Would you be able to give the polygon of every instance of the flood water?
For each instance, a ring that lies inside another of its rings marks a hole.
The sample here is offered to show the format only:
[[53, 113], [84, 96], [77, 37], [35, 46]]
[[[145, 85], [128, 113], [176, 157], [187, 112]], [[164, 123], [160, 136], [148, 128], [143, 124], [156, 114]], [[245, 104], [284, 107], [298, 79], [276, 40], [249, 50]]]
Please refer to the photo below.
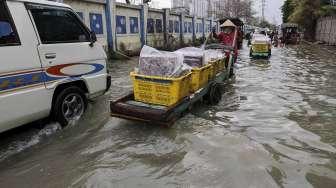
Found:
[[241, 51], [241, 56], [237, 65], [236, 79], [227, 85], [223, 100], [216, 106], [200, 105], [180, 120], [171, 128], [158, 127], [109, 117], [108, 108], [108, 100], [117, 98], [129, 92], [133, 88], [128, 75], [136, 64], [136, 60], [125, 62], [116, 62], [111, 65], [111, 73], [113, 77], [113, 86], [109, 95], [101, 98], [90, 105], [85, 117], [77, 124], [61, 130], [57, 124], [48, 124], [42, 129], [34, 124], [0, 135], [0, 187], [42, 187], [47, 188], [56, 187], [115, 187], [119, 188], [140, 187], [195, 187], [258, 188], [287, 187], [299, 188], [303, 187], [336, 188], [336, 48], [307, 45], [302, 46], [273, 49], [273, 54], [270, 60], [251, 60], [248, 56], [249, 52], [247, 48]]

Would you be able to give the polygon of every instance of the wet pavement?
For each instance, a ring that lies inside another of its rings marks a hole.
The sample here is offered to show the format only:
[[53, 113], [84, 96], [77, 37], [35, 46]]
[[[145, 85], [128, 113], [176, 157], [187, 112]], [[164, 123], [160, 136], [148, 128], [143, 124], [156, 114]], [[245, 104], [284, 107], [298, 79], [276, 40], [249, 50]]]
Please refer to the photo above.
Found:
[[117, 98], [129, 92], [132, 86], [128, 74], [136, 64], [136, 60], [114, 63], [111, 67], [113, 79], [111, 93], [93, 102], [85, 116], [79, 123], [61, 130], [58, 124], [48, 124], [42, 129], [34, 124], [0, 135], [0, 187], [120, 187], [124, 188], [133, 187], [222, 187], [231, 188], [254, 187], [258, 188], [283, 187], [305, 187], [332, 188], [336, 187], [336, 58], [335, 48], [309, 45], [273, 49], [273, 55], [270, 60], [251, 60], [248, 56], [248, 48], [243, 49], [237, 66], [236, 79], [226, 86], [226, 92], [220, 104], [213, 106], [200, 105], [170, 128], [157, 127], [109, 117], [108, 110], [108, 100]]

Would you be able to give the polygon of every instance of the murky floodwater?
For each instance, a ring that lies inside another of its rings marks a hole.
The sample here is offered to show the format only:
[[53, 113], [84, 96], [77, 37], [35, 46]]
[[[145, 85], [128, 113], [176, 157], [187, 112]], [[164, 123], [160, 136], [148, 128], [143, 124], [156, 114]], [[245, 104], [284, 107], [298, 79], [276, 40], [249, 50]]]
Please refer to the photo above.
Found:
[[[190, 114], [180, 120], [170, 129], [137, 123], [108, 117], [108, 97], [102, 97], [91, 105], [85, 118], [77, 125], [60, 130], [58, 124], [50, 124], [42, 129], [28, 127], [2, 134], [0, 140], [0, 187], [146, 187], [219, 187], [234, 188], [253, 187], [259, 188], [282, 187], [319, 187], [323, 188], [336, 187], [336, 75], [335, 48], [303, 45], [298, 47], [291, 47], [273, 50], [273, 57], [269, 60], [249, 60], [248, 49], [243, 49], [237, 68], [237, 79], [227, 86], [223, 101], [217, 106], [200, 106]], [[113, 85], [110, 98], [115, 99], [130, 91], [131, 85], [128, 74], [136, 62], [120, 62], [112, 65]]]

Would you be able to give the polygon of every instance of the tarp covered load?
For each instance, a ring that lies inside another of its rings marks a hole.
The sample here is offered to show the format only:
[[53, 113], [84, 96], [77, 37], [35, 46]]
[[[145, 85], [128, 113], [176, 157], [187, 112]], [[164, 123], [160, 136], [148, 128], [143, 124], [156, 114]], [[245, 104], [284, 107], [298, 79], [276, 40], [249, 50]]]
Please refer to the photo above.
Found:
[[184, 58], [182, 54], [179, 53], [169, 52], [160, 51], [154, 48], [148, 46], [144, 46], [141, 51], [140, 56], [139, 63], [138, 67], [136, 71], [138, 74], [150, 76], [168, 77], [169, 78], [171, 77], [176, 78], [185, 75], [190, 72], [191, 69], [192, 68], [183, 63]]
[[187, 48], [182, 48], [174, 52], [181, 54], [184, 58], [184, 63], [188, 65], [188, 66], [195, 67], [203, 67], [206, 63], [204, 60], [204, 50], [200, 49], [202, 48], [190, 47], [185, 47]]
[[204, 58], [205, 62], [207, 62], [220, 59], [224, 59], [225, 57], [225, 55], [222, 50], [216, 50], [210, 49], [212, 50], [205, 50], [204, 54]]

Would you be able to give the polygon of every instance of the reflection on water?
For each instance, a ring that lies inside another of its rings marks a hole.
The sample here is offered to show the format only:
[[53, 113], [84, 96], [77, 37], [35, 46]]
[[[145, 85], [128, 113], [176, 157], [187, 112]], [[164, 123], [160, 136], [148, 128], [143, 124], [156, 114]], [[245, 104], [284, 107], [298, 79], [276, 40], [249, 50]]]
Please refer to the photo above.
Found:
[[[0, 187], [164, 187], [278, 187], [336, 187], [336, 76], [335, 49], [325, 47], [302, 45], [273, 50], [273, 55], [269, 60], [249, 59], [249, 49], [242, 50], [237, 68], [236, 79], [225, 87], [225, 93], [222, 101], [216, 106], [199, 105], [191, 112], [177, 122], [175, 126], [169, 129], [108, 117], [108, 103], [106, 98], [100, 99], [93, 104], [84, 118], [78, 125], [52, 134], [30, 147], [15, 153], [5, 151], [16, 151], [15, 141], [5, 139], [7, 149], [0, 150]], [[113, 79], [110, 99], [114, 100], [130, 91], [132, 87], [129, 75], [136, 63], [136, 59], [130, 61], [113, 63], [110, 68]], [[31, 137], [42, 133], [24, 131], [17, 135], [23, 135], [23, 142], [29, 142]]]

